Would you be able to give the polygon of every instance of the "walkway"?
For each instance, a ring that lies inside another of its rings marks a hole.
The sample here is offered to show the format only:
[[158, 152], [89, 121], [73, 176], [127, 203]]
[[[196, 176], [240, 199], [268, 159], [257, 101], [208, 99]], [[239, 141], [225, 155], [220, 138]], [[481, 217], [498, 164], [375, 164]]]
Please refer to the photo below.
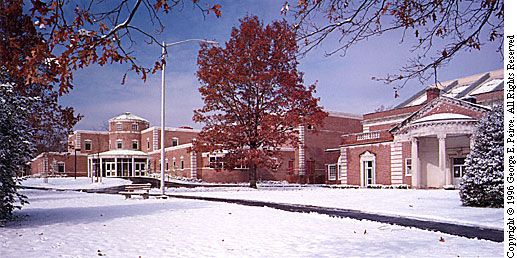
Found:
[[422, 219], [409, 218], [397, 216], [381, 215], [357, 210], [334, 208], [306, 205], [278, 203], [237, 199], [230, 199], [209, 197], [189, 196], [173, 194], [167, 194], [168, 197], [184, 199], [188, 199], [219, 202], [231, 203], [249, 206], [267, 207], [291, 212], [310, 213], [312, 212], [327, 215], [333, 217], [357, 219], [358, 220], [367, 220], [396, 225], [440, 232], [453, 235], [470, 238], [475, 238], [499, 242], [504, 242], [504, 234], [503, 230], [475, 226], [461, 225], [445, 222], [430, 221]]
[[[357, 219], [358, 220], [367, 220], [407, 227], [411, 227], [426, 230], [440, 232], [453, 235], [470, 238], [475, 238], [499, 242], [504, 242], [504, 230], [478, 226], [462, 225], [452, 223], [435, 221], [397, 216], [383, 215], [363, 211], [348, 209], [323, 207], [319, 206], [280, 203], [238, 199], [231, 199], [211, 197], [191, 196], [172, 194], [165, 194], [169, 197], [173, 198], [220, 202], [259, 207], [267, 207], [291, 212], [310, 213], [315, 213], [327, 215], [333, 217]], [[76, 191], [95, 193], [118, 194], [119, 191], [123, 190], [123, 186], [100, 189], [72, 189], [67, 191]], [[21, 188], [44, 190], [49, 190], [66, 191], [66, 190], [36, 187], [23, 187]], [[150, 196], [161, 196], [157, 192]]]

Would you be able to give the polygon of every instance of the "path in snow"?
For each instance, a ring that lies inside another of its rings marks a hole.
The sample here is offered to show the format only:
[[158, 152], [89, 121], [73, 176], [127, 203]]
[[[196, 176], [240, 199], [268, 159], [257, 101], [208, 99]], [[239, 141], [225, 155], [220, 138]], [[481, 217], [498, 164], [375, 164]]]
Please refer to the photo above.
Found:
[[383, 215], [355, 210], [322, 207], [307, 205], [299, 205], [280, 203], [234, 199], [227, 199], [211, 197], [188, 196], [182, 195], [176, 195], [168, 194], [169, 197], [184, 199], [189, 199], [209, 201], [231, 203], [249, 206], [262, 207], [267, 207], [286, 211], [304, 213], [315, 213], [328, 215], [332, 217], [349, 218], [359, 220], [366, 220], [395, 225], [441, 232], [453, 235], [471, 238], [475, 238], [489, 240], [497, 242], [504, 242], [504, 231], [502, 230], [475, 226], [464, 225], [435, 221], [410, 218], [399, 216], [395, 216]]
[[298, 213], [260, 207], [254, 207], [225, 203], [171, 198], [166, 200], [152, 199], [125, 199], [120, 195], [83, 193], [71, 191], [51, 191], [21, 190], [32, 202], [14, 213], [20, 218], [0, 229], [0, 258], [35, 257], [138, 257], [319, 257], [501, 257], [503, 253], [503, 243], [459, 237], [441, 233], [368, 221], [361, 221], [345, 218], [334, 218], [312, 213]]

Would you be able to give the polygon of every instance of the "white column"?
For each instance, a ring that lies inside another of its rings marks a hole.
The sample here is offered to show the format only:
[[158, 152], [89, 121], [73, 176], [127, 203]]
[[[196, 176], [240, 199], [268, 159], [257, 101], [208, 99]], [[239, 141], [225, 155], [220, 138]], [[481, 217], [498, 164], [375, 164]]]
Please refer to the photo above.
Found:
[[412, 138], [411, 141], [411, 156], [412, 176], [412, 187], [415, 188], [419, 188], [421, 187], [420, 180], [420, 162], [418, 154], [418, 139], [416, 138]]
[[118, 160], [116, 156], [115, 159], [115, 176], [119, 176], [117, 175], [118, 167]]
[[193, 151], [191, 151], [190, 154], [190, 158], [191, 174], [191, 178], [197, 178], [197, 157], [195, 152]]
[[101, 181], [102, 179], [103, 175], [104, 174], [102, 173], [106, 171], [103, 171], [104, 165], [103, 167], [103, 161], [102, 157], [100, 158], [99, 159], [99, 170]]
[[132, 171], [130, 172], [130, 176], [134, 177], [135, 175], [135, 167], [134, 156], [132, 156]]
[[298, 154], [299, 175], [305, 175], [306, 172], [305, 167], [305, 127], [304, 125], [300, 125], [299, 128], [299, 139]]
[[452, 184], [452, 175], [451, 173], [447, 173], [446, 168], [447, 155], [446, 148], [446, 135], [444, 134], [441, 134], [437, 135], [439, 145], [439, 149], [438, 153], [439, 157], [439, 166], [440, 174], [445, 176], [445, 185], [448, 186]]

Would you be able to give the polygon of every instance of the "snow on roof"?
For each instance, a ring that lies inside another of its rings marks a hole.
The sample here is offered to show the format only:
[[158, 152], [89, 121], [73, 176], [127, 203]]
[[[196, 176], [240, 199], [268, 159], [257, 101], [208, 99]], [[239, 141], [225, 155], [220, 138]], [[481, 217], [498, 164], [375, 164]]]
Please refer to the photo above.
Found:
[[329, 115], [330, 116], [344, 118], [359, 119], [363, 119], [363, 116], [361, 115], [350, 113], [341, 112], [337, 111], [325, 110]]
[[119, 149], [115, 149], [117, 150], [112, 150], [105, 152], [104, 152], [97, 154], [93, 154], [89, 155], [94, 157], [98, 155], [101, 156], [143, 156], [147, 156], [148, 154], [144, 152], [140, 151], [133, 150]]
[[[179, 128], [165, 127], [165, 131], [168, 132], [193, 132], [198, 133], [202, 131], [198, 129], [197, 129], [181, 127]], [[155, 130], [153, 129], [161, 130], [161, 127], [159, 126], [152, 126], [142, 131], [142, 133], [146, 133], [147, 132]]]
[[417, 120], [413, 123], [419, 123], [435, 121], [452, 120], [477, 120], [473, 118], [465, 115], [460, 114], [448, 113], [439, 113], [441, 114], [436, 114], [424, 117]]
[[503, 79], [494, 79], [483, 84], [478, 88], [469, 94], [472, 95], [473, 95], [485, 93], [493, 91], [496, 87], [504, 81]]
[[[494, 91], [501, 82], [504, 75], [504, 68], [499, 70], [491, 71], [490, 72], [473, 75], [431, 85], [430, 87], [437, 87], [442, 91], [441, 95], [453, 98], [459, 98], [472, 95]], [[425, 103], [427, 99], [427, 95], [424, 89], [411, 97], [396, 108], [418, 105]]]
[[149, 121], [134, 114], [130, 112], [126, 112], [126, 113], [120, 115], [109, 120], [110, 121], [119, 121], [130, 120], [134, 120], [143, 121], [149, 123]]

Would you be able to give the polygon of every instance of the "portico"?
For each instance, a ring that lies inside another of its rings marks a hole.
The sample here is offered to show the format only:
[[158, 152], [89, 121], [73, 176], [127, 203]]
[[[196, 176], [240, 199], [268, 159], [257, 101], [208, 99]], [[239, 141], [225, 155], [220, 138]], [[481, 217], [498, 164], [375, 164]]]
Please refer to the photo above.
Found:
[[88, 176], [90, 177], [94, 176], [111, 177], [127, 177], [144, 176], [147, 171], [148, 155], [142, 151], [128, 150], [112, 150], [109, 151], [91, 155], [88, 156]]
[[449, 113], [440, 113], [413, 120], [402, 127], [396, 128], [393, 132], [395, 142], [411, 142], [411, 163], [412, 179], [411, 183], [413, 188], [437, 188], [458, 186], [461, 180], [465, 158], [470, 151], [473, 140], [473, 136], [476, 130], [477, 119], [466, 115]]

